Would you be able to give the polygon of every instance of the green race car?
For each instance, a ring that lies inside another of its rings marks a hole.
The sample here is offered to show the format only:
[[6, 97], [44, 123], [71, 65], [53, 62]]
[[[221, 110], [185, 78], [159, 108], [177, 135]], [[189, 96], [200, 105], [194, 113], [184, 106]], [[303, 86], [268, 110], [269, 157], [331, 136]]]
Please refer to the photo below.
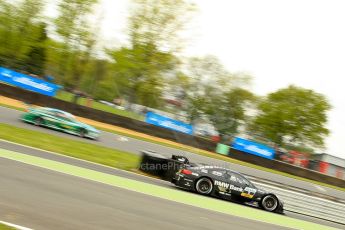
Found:
[[31, 123], [37, 126], [42, 126], [47, 127], [76, 135], [93, 139], [97, 139], [99, 137], [100, 131], [89, 125], [83, 123], [79, 121], [71, 114], [67, 112], [61, 110], [50, 108], [42, 107], [37, 108], [29, 108], [29, 111], [22, 115], [21, 119], [26, 122]]

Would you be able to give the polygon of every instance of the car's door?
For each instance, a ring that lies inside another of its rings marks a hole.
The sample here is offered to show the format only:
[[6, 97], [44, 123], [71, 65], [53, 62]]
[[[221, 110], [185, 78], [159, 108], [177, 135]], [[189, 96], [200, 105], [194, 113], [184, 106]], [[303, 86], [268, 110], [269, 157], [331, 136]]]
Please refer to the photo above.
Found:
[[214, 169], [210, 170], [207, 170], [207, 173], [211, 174], [214, 182], [214, 186], [215, 186], [217, 191], [222, 193], [223, 194], [230, 194], [229, 189], [230, 185], [227, 179], [227, 177], [226, 170]]
[[49, 127], [54, 127], [52, 128], [56, 127], [57, 122], [56, 113], [56, 112], [45, 109], [40, 111], [40, 116], [44, 121], [44, 125], [48, 126]]
[[250, 199], [252, 199], [255, 194], [257, 191], [257, 189], [255, 187], [248, 179], [241, 175], [237, 173], [228, 171], [228, 177], [230, 185], [230, 189], [232, 194], [238, 196]]
[[77, 128], [73, 121], [64, 114], [59, 112], [57, 112], [56, 115], [57, 121], [57, 125], [59, 128], [67, 131], [76, 132]]
[[243, 191], [245, 186], [244, 187], [244, 182], [239, 178], [237, 174], [229, 171], [227, 173], [227, 180], [229, 184], [230, 184], [229, 189], [232, 195], [240, 196]]

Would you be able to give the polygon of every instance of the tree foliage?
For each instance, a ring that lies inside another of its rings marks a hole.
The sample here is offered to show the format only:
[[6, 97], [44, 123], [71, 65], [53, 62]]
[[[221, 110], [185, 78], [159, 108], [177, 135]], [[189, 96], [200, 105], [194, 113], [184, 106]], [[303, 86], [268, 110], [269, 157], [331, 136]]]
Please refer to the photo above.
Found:
[[251, 128], [253, 132], [261, 136], [270, 140], [280, 146], [289, 145], [299, 145], [313, 147], [322, 147], [324, 143], [324, 138], [329, 134], [329, 130], [326, 128], [327, 118], [327, 113], [331, 106], [323, 95], [310, 90], [291, 85], [288, 87], [277, 91], [268, 95], [258, 106], [259, 112], [253, 121]]
[[201, 57], [191, 58], [187, 63], [185, 67], [186, 74], [189, 78], [189, 81], [182, 83], [181, 87], [184, 87], [185, 97], [187, 104], [187, 113], [191, 121], [195, 121], [199, 118], [205, 118], [210, 121], [221, 134], [235, 135], [238, 131], [239, 126], [243, 123], [246, 117], [245, 110], [247, 103], [254, 101], [255, 97], [254, 95], [243, 87], [250, 83], [250, 78], [248, 75], [234, 74], [227, 71], [220, 61], [213, 56]]
[[92, 55], [92, 53], [96, 40], [91, 26], [89, 26], [88, 17], [93, 10], [95, 5], [99, 0], [62, 0], [58, 6], [59, 16], [54, 20], [57, 34], [61, 40], [61, 45], [58, 50], [56, 50], [59, 61], [57, 69], [60, 71], [54, 74], [60, 78], [60, 82], [68, 87], [79, 88]]
[[160, 104], [164, 82], [164, 74], [176, 67], [176, 60], [174, 56], [169, 53], [159, 51], [154, 44], [143, 44], [141, 45], [137, 44], [130, 48], [122, 48], [119, 50], [111, 52], [111, 56], [115, 62], [114, 67], [117, 79], [120, 84], [118, 89], [123, 92], [125, 91], [129, 97], [130, 102], [137, 103], [152, 107], [156, 107]]
[[[1, 0], [0, 5], [0, 64], [7, 67], [19, 70], [24, 70], [31, 63], [27, 63], [30, 53], [34, 52], [33, 49], [38, 49], [41, 47], [42, 37], [42, 13], [44, 6], [44, 0], [25, 0], [13, 2], [9, 1]], [[37, 71], [41, 73], [43, 69]]]
[[28, 54], [26, 60], [26, 64], [25, 62], [26, 67], [25, 69], [27, 72], [35, 74], [39, 76], [43, 76], [45, 72], [45, 66], [47, 53], [46, 55], [46, 43], [48, 38], [46, 29], [46, 25], [45, 23], [41, 23], [38, 27], [39, 28], [38, 33], [37, 42], [36, 46], [32, 47], [31, 51]]
[[110, 52], [110, 56], [114, 59], [114, 70], [118, 79], [117, 89], [122, 92], [126, 91], [128, 98], [131, 103], [138, 103], [152, 107], [157, 107], [161, 105], [162, 101], [162, 96], [167, 75], [178, 67], [178, 59], [175, 54], [179, 43], [179, 33], [182, 32], [192, 10], [193, 5], [185, 0], [174, 0], [170, 1], [166, 0], [134, 0], [132, 3], [132, 10], [129, 19], [129, 38], [130, 45]]
[[180, 48], [183, 42], [181, 39], [181, 34], [184, 30], [195, 10], [195, 5], [187, 0], [133, 0], [132, 3], [131, 13], [129, 19], [129, 30], [130, 42], [132, 45], [137, 44], [153, 44], [160, 49], [170, 52], [174, 52]]
[[210, 97], [205, 106], [205, 112], [209, 117], [209, 119], [215, 127], [220, 134], [225, 135], [233, 136], [238, 134], [240, 126], [245, 126], [245, 121], [247, 120], [246, 109], [251, 102], [252, 104], [255, 100], [255, 96], [249, 91], [245, 89], [241, 88], [231, 88], [230, 90], [225, 92], [221, 95], [217, 95], [216, 97], [211, 98]]
[[[129, 102], [157, 108], [164, 108], [163, 94], [172, 95], [184, 104], [180, 109], [187, 113], [191, 122], [201, 119], [213, 124], [220, 134], [236, 135], [248, 123], [247, 108], [256, 102], [257, 97], [247, 89], [251, 77], [244, 73], [230, 73], [217, 58], [210, 56], [182, 59], [180, 53], [185, 44], [182, 37], [196, 8], [189, 0], [132, 0], [128, 21], [128, 43], [111, 50], [104, 50], [97, 46], [98, 39], [97, 34], [100, 21], [90, 24], [90, 16], [93, 12], [99, 0], [59, 0], [57, 7], [57, 18], [45, 18], [43, 13], [47, 0], [0, 0], [0, 66], [6, 67], [39, 75], [53, 75], [57, 83], [62, 84], [65, 88], [78, 89], [98, 99], [112, 100], [117, 97], [127, 98]], [[252, 120], [249, 130], [255, 135], [280, 145], [303, 149], [322, 146], [329, 131], [325, 127], [330, 106], [324, 96], [313, 91], [293, 86], [289, 87], [270, 94], [258, 104], [258, 113]]]

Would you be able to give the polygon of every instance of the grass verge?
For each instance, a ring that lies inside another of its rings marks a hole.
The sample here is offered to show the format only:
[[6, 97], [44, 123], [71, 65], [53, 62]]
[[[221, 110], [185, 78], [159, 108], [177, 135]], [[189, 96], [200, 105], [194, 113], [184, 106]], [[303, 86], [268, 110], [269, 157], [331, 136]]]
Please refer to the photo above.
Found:
[[36, 131], [29, 130], [1, 123], [0, 124], [0, 138], [10, 141], [46, 150], [56, 152], [65, 155], [101, 164], [126, 170], [131, 170], [137, 168], [139, 161], [139, 156], [129, 153], [110, 148], [100, 146], [57, 136]]
[[15, 228], [5, 225], [0, 223], [0, 230], [15, 230]]

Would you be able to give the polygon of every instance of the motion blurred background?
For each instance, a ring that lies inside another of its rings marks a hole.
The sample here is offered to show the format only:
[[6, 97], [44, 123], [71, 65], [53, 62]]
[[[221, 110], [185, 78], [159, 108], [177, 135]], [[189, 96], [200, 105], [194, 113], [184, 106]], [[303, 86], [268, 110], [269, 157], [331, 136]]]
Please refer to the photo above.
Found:
[[[299, 78], [333, 85], [334, 81], [326, 81], [325, 68], [314, 61], [307, 62], [313, 56], [323, 56], [323, 61], [331, 61], [337, 69], [338, 56], [326, 56], [332, 54], [326, 48], [335, 36], [338, 40], [343, 34], [337, 35], [338, 26], [328, 27], [339, 18], [336, 3], [325, 8], [322, 1], [305, 3], [294, 9], [296, 3], [276, 5], [270, 0], [259, 6], [251, 0], [239, 5], [231, 1], [216, 2], [177, 0], [134, 0], [130, 1], [64, 0], [57, 1], [39, 0], [0, 0], [0, 65], [3, 71], [9, 70], [62, 86], [55, 96], [60, 99], [76, 103], [139, 120], [147, 120], [148, 111], [191, 126], [193, 135], [231, 146], [239, 137], [274, 149], [276, 159], [331, 175], [340, 178], [344, 178], [345, 166], [343, 147], [338, 141], [342, 123], [329, 126], [328, 119], [332, 106], [326, 95], [307, 81], [300, 86]], [[302, 20], [305, 10], [312, 10], [311, 17], [319, 17], [324, 11], [335, 12], [329, 21], [314, 21], [309, 18]], [[339, 98], [331, 99], [337, 103], [335, 118], [343, 115], [339, 109]], [[335, 130], [338, 136], [327, 142], [330, 132]], [[262, 77], [262, 68], [274, 69], [268, 72], [267, 77]], [[320, 39], [316, 30], [320, 30], [329, 35]], [[296, 49], [295, 44], [308, 45], [309, 49]], [[243, 62], [248, 61], [248, 67], [235, 61], [237, 57]], [[261, 63], [260, 68], [252, 67], [255, 62]], [[215, 46], [215, 54], [207, 54], [212, 51]], [[312, 74], [319, 71], [321, 77]], [[310, 72], [305, 70], [309, 68], [315, 68]], [[310, 35], [314, 40], [306, 39]], [[256, 71], [261, 77], [255, 77]], [[272, 84], [275, 88], [266, 86]]]

